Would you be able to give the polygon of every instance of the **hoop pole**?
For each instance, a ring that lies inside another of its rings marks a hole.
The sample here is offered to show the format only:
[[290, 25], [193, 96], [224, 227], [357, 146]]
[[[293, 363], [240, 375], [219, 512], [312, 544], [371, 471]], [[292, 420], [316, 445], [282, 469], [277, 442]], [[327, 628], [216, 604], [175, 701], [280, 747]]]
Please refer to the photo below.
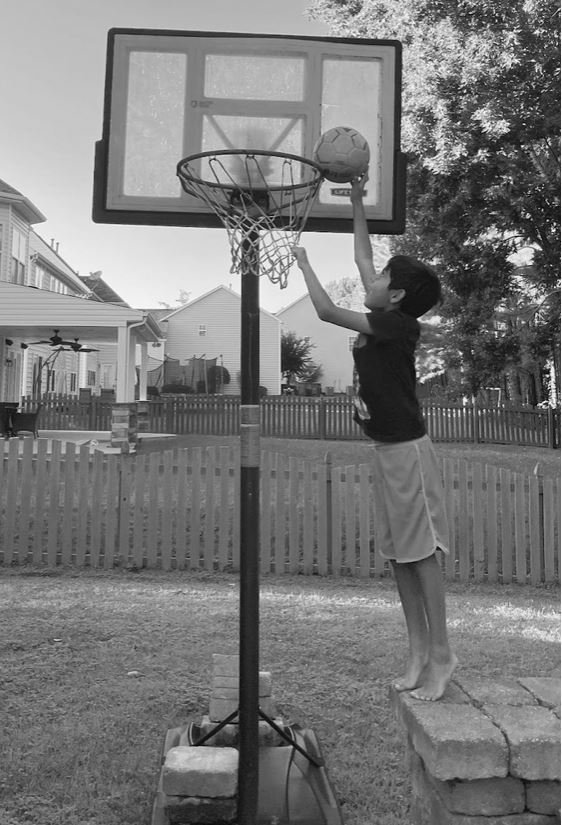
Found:
[[257, 237], [246, 239], [242, 251], [246, 265], [242, 267], [241, 284], [241, 416], [240, 439], [240, 617], [239, 640], [239, 716], [240, 738], [239, 754], [238, 825], [255, 825], [257, 816], [259, 743], [258, 736], [259, 704], [259, 516], [260, 451], [259, 434], [260, 420], [259, 381], [259, 232]]

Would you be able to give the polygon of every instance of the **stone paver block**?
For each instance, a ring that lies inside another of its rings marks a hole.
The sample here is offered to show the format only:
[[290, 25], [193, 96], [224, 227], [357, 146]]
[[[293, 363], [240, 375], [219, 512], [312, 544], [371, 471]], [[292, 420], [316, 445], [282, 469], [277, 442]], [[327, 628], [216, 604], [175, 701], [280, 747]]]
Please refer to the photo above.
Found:
[[509, 776], [501, 778], [470, 780], [456, 780], [442, 781], [436, 779], [425, 772], [423, 761], [410, 747], [407, 760], [407, 767], [415, 792], [424, 793], [428, 790], [427, 782], [436, 791], [448, 810], [472, 816], [502, 816], [519, 813], [525, 811], [525, 786], [523, 781]]
[[474, 816], [456, 813], [449, 811], [437, 793], [433, 792], [423, 797], [415, 795], [413, 798], [410, 815], [412, 824], [419, 825], [559, 825], [556, 817], [540, 814], [525, 812], [518, 814], [503, 816]]
[[227, 798], [235, 796], [237, 789], [238, 763], [238, 751], [233, 748], [208, 748], [185, 746], [172, 747], [168, 752], [162, 770], [162, 789], [167, 796], [205, 797], [214, 798]]
[[526, 783], [526, 797], [527, 801], [526, 806], [528, 810], [533, 812], [560, 816], [561, 798], [561, 787], [560, 782], [543, 780]]
[[164, 810], [170, 825], [217, 825], [217, 823], [235, 823], [237, 819], [237, 799], [212, 799], [192, 797], [164, 796]]
[[[214, 676], [211, 683], [212, 696], [216, 698], [232, 698], [238, 695], [239, 687], [239, 681], [238, 676]], [[268, 697], [272, 695], [272, 680], [271, 673], [267, 672], [259, 672], [258, 689], [260, 697]]]
[[436, 702], [432, 703], [420, 701], [404, 693], [400, 697], [400, 717], [410, 736], [414, 748], [423, 760], [427, 769], [435, 778], [443, 780], [456, 779], [478, 779], [507, 776], [509, 752], [505, 738], [497, 727], [482, 713], [470, 705]]
[[[238, 709], [239, 703], [238, 696], [230, 699], [216, 698], [213, 696], [210, 701], [209, 711], [209, 715], [212, 721], [217, 722], [221, 721]], [[259, 705], [264, 713], [271, 717], [274, 715], [275, 711], [271, 697], [259, 697]], [[239, 717], [235, 717], [236, 722]]]
[[486, 704], [508, 705], [521, 706], [537, 704], [536, 699], [515, 680], [496, 680], [467, 676], [461, 676], [456, 680], [474, 703], [480, 707]]
[[[452, 680], [447, 687], [445, 693], [439, 702], [441, 704], [461, 704], [470, 705], [470, 697], [462, 690], [463, 689]], [[406, 694], [397, 690], [391, 685], [389, 688], [389, 696], [392, 708], [401, 717], [401, 703]]]
[[511, 706], [487, 705], [482, 709], [507, 737], [510, 752], [509, 763], [509, 773], [514, 776], [529, 780], [550, 779], [560, 780], [560, 727], [557, 719], [552, 712], [545, 708], [537, 706], [517, 707]]
[[213, 675], [216, 676], [222, 675], [227, 676], [239, 676], [239, 659], [238, 655], [220, 654], [213, 654]]
[[[238, 747], [239, 743], [239, 724], [227, 724], [213, 736], [208, 741], [205, 745], [220, 747]], [[258, 741], [260, 746], [277, 746], [285, 744], [285, 740], [265, 721], [258, 721]], [[212, 721], [208, 716], [203, 716], [200, 728], [200, 734], [201, 738], [208, 734], [216, 727], [216, 723]], [[274, 721], [278, 727], [283, 728], [286, 722], [281, 718], [276, 718]], [[180, 744], [187, 744], [186, 737], [180, 739]]]
[[550, 708], [560, 708], [561, 700], [561, 683], [559, 678], [547, 677], [530, 677], [519, 680], [522, 686], [532, 693], [535, 698], [543, 705]]

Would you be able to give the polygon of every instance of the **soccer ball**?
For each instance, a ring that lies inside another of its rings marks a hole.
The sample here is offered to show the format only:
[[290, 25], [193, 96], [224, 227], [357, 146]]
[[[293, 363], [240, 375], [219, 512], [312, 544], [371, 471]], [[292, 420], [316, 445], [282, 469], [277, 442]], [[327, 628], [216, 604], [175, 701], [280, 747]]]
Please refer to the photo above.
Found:
[[370, 156], [369, 145], [363, 136], [353, 128], [340, 126], [330, 129], [319, 138], [314, 147], [313, 158], [321, 168], [325, 178], [330, 181], [338, 183], [349, 183], [353, 178], [362, 176], [367, 169]]

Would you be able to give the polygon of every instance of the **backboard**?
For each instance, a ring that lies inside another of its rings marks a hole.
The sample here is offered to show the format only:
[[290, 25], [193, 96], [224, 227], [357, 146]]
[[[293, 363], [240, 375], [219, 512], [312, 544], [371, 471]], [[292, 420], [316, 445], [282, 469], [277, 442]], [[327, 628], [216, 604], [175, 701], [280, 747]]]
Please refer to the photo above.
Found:
[[[182, 31], [111, 29], [108, 35], [106, 77], [102, 139], [96, 145], [93, 216], [95, 222], [110, 223], [214, 227], [223, 225], [205, 203], [182, 190], [175, 168], [182, 158], [203, 152], [245, 149], [287, 153], [311, 159], [317, 137], [334, 126], [351, 126], [365, 136], [371, 148], [370, 174], [364, 201], [370, 233], [396, 234], [404, 231], [405, 163], [400, 148], [401, 45], [399, 41]], [[323, 182], [305, 228], [312, 231], [351, 232], [353, 223], [348, 185]], [[267, 168], [268, 184], [276, 185], [279, 171], [274, 158]]]

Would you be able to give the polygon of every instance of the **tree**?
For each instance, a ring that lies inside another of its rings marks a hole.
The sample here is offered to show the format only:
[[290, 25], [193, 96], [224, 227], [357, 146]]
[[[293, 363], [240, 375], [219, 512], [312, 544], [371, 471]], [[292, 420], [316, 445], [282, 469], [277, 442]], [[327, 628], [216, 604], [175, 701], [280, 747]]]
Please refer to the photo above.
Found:
[[[496, 312], [518, 295], [522, 298], [533, 288], [533, 300], [542, 300], [558, 288], [560, 275], [559, 172], [559, 44], [558, 5], [552, 0], [450, 0], [315, 0], [311, 13], [332, 25], [334, 35], [398, 38], [404, 44], [403, 147], [408, 155], [408, 232], [393, 242], [394, 251], [415, 255], [433, 264], [447, 287], [443, 311], [448, 318], [448, 360], [462, 365], [464, 390], [472, 394], [488, 380], [495, 380], [506, 365], [518, 365], [531, 344], [522, 341], [517, 328], [497, 334]], [[536, 325], [525, 333], [538, 342], [535, 353], [559, 351], [559, 302], [552, 299]], [[530, 262], [533, 278], [521, 283], [516, 276], [517, 253]]]
[[281, 372], [287, 383], [291, 384], [295, 379], [310, 380], [311, 373], [319, 368], [313, 361], [310, 354], [315, 345], [306, 337], [300, 338], [292, 331], [282, 333], [281, 340]]

